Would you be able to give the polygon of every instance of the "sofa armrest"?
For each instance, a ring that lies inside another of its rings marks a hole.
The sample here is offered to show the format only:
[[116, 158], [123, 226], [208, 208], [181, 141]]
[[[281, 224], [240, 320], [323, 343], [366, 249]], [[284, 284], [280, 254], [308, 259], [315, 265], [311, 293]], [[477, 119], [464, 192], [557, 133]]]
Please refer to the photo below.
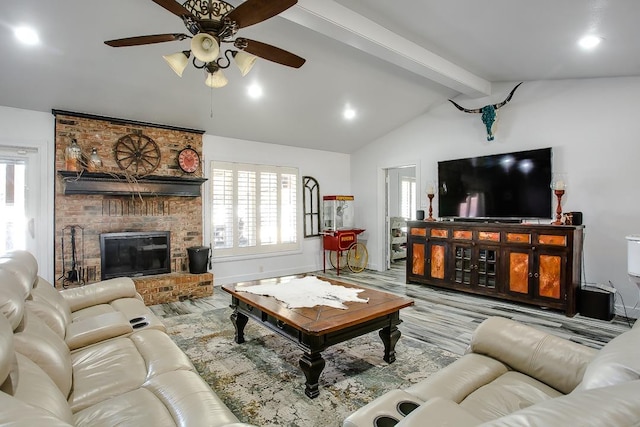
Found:
[[129, 334], [133, 332], [133, 327], [127, 318], [120, 312], [111, 312], [87, 318], [71, 323], [67, 326], [65, 340], [70, 350], [74, 350], [83, 347], [112, 338]]
[[456, 403], [448, 399], [436, 397], [422, 404], [397, 424], [397, 427], [423, 427], [427, 425], [430, 427], [469, 427], [481, 425], [482, 421], [472, 415]]
[[100, 304], [105, 304], [120, 298], [138, 298], [135, 284], [131, 278], [122, 277], [118, 278], [110, 279], [80, 287], [60, 291], [60, 293], [68, 303], [72, 312], [88, 307]]
[[459, 403], [476, 390], [508, 372], [509, 368], [503, 363], [485, 355], [471, 353], [463, 356], [457, 360], [423, 380], [408, 387], [405, 391], [423, 401], [429, 400], [435, 397], [442, 397]]
[[581, 381], [586, 368], [597, 352], [596, 350], [558, 337], [548, 333], [509, 319], [498, 317], [491, 317], [480, 324], [474, 332], [470, 346], [470, 351], [494, 358], [504, 363], [513, 369], [536, 379], [566, 394], [570, 393]]

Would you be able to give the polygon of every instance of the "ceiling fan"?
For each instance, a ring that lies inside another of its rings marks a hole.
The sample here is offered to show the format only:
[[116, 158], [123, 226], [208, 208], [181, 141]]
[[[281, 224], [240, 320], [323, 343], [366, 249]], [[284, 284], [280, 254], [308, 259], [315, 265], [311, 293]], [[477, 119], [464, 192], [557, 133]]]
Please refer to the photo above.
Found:
[[[298, 0], [248, 0], [236, 7], [221, 0], [187, 0], [183, 5], [174, 0], [151, 0], [182, 19], [190, 34], [174, 33], [139, 36], [105, 41], [107, 45], [114, 47], [134, 46], [191, 39], [190, 49], [163, 57], [177, 74], [181, 76], [188, 63], [190, 56], [194, 55], [193, 62], [194, 66], [207, 72], [206, 84], [214, 89], [227, 85], [227, 79], [221, 71], [229, 66], [233, 59], [244, 77], [254, 64], [257, 57], [290, 67], [299, 68], [305, 63], [305, 59], [277, 47], [247, 38], [235, 37], [238, 30], [264, 21], [281, 13], [296, 4]], [[219, 57], [221, 43], [232, 43], [236, 50], [228, 49]]]

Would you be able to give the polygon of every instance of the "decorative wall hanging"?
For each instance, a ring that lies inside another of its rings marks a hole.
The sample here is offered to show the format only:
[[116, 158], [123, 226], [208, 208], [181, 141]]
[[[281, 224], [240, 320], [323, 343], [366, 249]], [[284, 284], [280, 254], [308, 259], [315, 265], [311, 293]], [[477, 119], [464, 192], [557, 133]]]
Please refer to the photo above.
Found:
[[490, 104], [478, 109], [467, 109], [454, 102], [453, 100], [449, 99], [449, 101], [461, 111], [468, 113], [480, 113], [482, 114], [481, 118], [486, 128], [487, 134], [487, 141], [493, 141], [494, 137], [493, 128], [497, 118], [497, 110], [507, 104], [511, 99], [516, 89], [524, 82], [522, 82], [515, 86], [506, 99], [500, 103], [496, 104]]
[[304, 237], [314, 237], [320, 235], [320, 205], [319, 184], [315, 178], [308, 176], [303, 176], [303, 195], [304, 217]]
[[187, 147], [181, 150], [178, 154], [178, 165], [184, 172], [189, 173], [194, 173], [198, 168], [200, 164], [200, 158], [196, 150], [195, 150], [188, 145]]
[[142, 134], [133, 133], [122, 137], [116, 142], [114, 148], [115, 160], [120, 169], [129, 173], [135, 176], [144, 176], [150, 174], [159, 166], [161, 157], [158, 145], [150, 138]]

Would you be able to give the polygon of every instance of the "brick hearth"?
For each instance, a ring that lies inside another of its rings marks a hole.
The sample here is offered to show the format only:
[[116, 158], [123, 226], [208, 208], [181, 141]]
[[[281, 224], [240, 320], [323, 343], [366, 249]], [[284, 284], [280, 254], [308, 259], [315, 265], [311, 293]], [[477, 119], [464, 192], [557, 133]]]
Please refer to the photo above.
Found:
[[205, 297], [213, 295], [213, 274], [209, 273], [196, 274], [182, 273], [165, 274], [139, 277], [133, 278], [136, 288], [143, 298], [146, 305], [152, 305], [169, 302], [182, 301], [188, 299]]

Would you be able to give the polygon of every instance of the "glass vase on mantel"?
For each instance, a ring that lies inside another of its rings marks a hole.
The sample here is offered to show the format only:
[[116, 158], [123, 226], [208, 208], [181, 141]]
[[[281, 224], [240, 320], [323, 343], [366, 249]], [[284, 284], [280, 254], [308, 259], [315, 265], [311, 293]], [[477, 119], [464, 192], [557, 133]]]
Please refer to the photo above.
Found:
[[97, 154], [97, 150], [94, 146], [90, 155], [88, 165], [88, 171], [91, 172], [95, 172], [99, 171], [102, 167], [102, 161], [98, 153]]
[[65, 152], [65, 169], [68, 171], [76, 171], [78, 172], [82, 170], [81, 161], [82, 154], [81, 149], [77, 143], [76, 139], [72, 139], [70, 144], [66, 147]]

